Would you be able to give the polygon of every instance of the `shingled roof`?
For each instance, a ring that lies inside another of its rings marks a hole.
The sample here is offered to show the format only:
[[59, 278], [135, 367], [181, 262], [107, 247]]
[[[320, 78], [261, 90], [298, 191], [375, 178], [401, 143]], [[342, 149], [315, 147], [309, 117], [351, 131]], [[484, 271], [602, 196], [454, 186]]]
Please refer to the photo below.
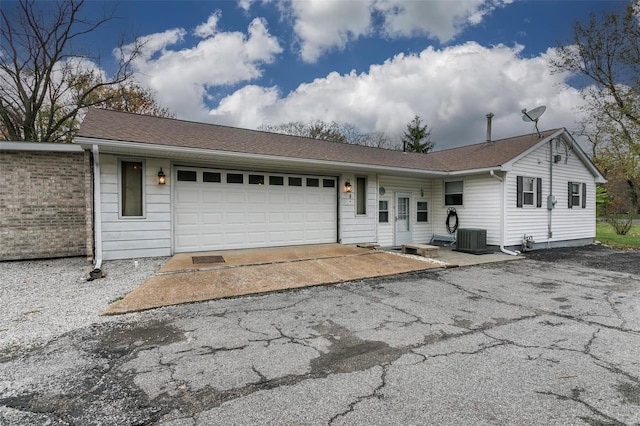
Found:
[[312, 160], [355, 163], [376, 166], [448, 172], [481, 169], [497, 167], [513, 159], [560, 129], [541, 132], [542, 139], [532, 134], [433, 152], [428, 154], [408, 153], [392, 150], [355, 145], [232, 127], [92, 108], [87, 113], [78, 133], [77, 137], [113, 141], [118, 141], [183, 148], [191, 148]]

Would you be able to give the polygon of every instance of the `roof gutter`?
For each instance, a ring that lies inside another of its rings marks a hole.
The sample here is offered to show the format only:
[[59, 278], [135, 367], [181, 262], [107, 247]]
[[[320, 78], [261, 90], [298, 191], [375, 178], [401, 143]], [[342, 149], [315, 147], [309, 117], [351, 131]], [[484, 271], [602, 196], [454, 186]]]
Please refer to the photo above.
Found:
[[[215, 156], [219, 158], [235, 158], [266, 161], [296, 163], [302, 165], [314, 165], [329, 166], [341, 169], [348, 168], [359, 171], [369, 171], [421, 175], [432, 177], [444, 177], [449, 176], [450, 172], [442, 171], [410, 168], [337, 161], [333, 160], [311, 159], [272, 155], [247, 153], [234, 151], [226, 151], [201, 148], [180, 147], [152, 144], [109, 140], [80, 137], [76, 137], [76, 143], [87, 148], [99, 145], [103, 147], [111, 148], [134, 149], [142, 151], [147, 155], [152, 151], [156, 155], [181, 154], [201, 157], [206, 156]], [[102, 149], [103, 154], [109, 152]]]

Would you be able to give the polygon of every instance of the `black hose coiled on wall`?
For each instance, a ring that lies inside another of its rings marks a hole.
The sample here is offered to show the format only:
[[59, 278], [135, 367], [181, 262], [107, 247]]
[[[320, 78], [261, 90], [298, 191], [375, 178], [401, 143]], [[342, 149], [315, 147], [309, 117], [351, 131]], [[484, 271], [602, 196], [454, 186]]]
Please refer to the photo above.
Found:
[[[446, 227], [449, 234], [454, 234], [456, 231], [458, 227], [458, 217], [455, 208], [449, 208], [447, 211]], [[452, 226], [451, 223], [453, 217], [454, 223]]]

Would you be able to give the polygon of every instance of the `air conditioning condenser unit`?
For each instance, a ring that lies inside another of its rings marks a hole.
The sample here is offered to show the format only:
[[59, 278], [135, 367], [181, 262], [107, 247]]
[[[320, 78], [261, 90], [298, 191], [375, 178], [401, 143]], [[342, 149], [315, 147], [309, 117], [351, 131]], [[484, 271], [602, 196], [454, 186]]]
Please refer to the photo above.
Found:
[[475, 254], [484, 254], [488, 253], [486, 242], [486, 237], [487, 231], [483, 229], [472, 229], [469, 228], [465, 229], [458, 229], [457, 234], [457, 240], [456, 251], [457, 251]]

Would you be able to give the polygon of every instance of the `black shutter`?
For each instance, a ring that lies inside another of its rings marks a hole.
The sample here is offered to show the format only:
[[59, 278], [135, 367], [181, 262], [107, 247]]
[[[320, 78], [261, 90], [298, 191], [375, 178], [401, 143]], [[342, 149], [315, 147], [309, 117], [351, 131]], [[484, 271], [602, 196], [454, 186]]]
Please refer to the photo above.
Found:
[[582, 186], [582, 201], [581, 199], [582, 204], [581, 208], [586, 208], [586, 202], [587, 188], [586, 183], [583, 183]]
[[537, 199], [536, 201], [536, 205], [538, 208], [542, 207], [542, 179], [537, 177], [536, 182], [537, 187], [536, 190], [536, 195]]
[[523, 176], [517, 176], [517, 207], [519, 208], [523, 207]]
[[568, 182], [568, 208], [572, 208], [572, 182]]

